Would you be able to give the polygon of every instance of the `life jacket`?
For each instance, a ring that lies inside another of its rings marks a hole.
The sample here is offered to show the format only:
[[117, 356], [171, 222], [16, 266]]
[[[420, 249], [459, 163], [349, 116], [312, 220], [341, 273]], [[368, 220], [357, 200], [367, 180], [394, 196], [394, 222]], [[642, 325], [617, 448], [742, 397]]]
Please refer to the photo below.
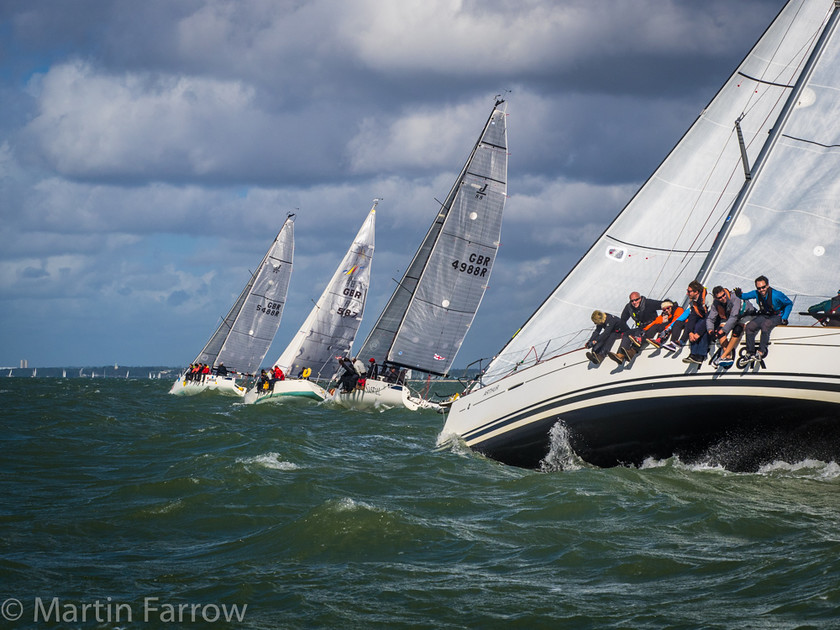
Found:
[[[716, 298], [714, 304], [717, 310], [719, 316], [721, 320], [725, 320], [728, 318], [725, 305], [720, 303]], [[731, 295], [729, 289], [723, 289], [724, 292], [727, 299], [727, 304], [731, 303], [729, 302]]]
[[774, 308], [772, 297], [772, 288], [768, 286], [767, 293], [762, 297], [759, 293], [756, 299], [760, 316], [761, 315], [768, 316], [773, 316], [780, 312], [780, 311]]
[[631, 309], [631, 317], [635, 323], [637, 328], [643, 326], [642, 316], [645, 310], [646, 304], [646, 299], [643, 295], [640, 299], [639, 306], [635, 309]]
[[705, 304], [707, 295], [707, 291], [705, 287], [703, 287], [701, 292], [700, 292], [697, 300], [692, 300], [690, 305], [691, 309], [698, 317], [703, 318], [707, 317], [708, 311]]
[[644, 330], [648, 330], [655, 325], [662, 324], [670, 324], [681, 316], [684, 310], [682, 307], [674, 306], [672, 309], [671, 317], [667, 318], [662, 314], [658, 316], [655, 320], [646, 326], [645, 326]]

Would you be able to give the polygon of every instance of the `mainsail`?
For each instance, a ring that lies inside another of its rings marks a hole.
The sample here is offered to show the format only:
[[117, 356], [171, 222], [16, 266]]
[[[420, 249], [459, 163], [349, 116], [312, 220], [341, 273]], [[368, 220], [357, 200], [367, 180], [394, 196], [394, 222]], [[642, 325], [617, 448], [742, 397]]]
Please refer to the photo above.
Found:
[[289, 215], [271, 246], [228, 314], [194, 361], [207, 364], [215, 367], [222, 363], [229, 369], [248, 374], [256, 372], [273, 340], [280, 323], [290, 280], [294, 250], [294, 215]]
[[311, 369], [313, 378], [331, 376], [336, 366], [336, 356], [349, 353], [362, 319], [370, 282], [371, 265], [374, 248], [375, 212], [379, 199], [373, 205], [349, 249], [319, 299], [294, 338], [275, 363], [287, 374], [294, 376], [307, 367]]
[[504, 101], [499, 100], [495, 104], [487, 123], [454, 185], [441, 206], [426, 236], [360, 351], [358, 356], [375, 358], [379, 363], [385, 362], [433, 374], [447, 374], [469, 328], [486, 290], [498, 247], [505, 201], [508, 158]]
[[789, 109], [773, 130], [765, 156], [755, 165], [753, 181], [740, 203], [734, 208], [720, 247], [705, 273], [709, 283], [752, 290], [754, 278], [766, 275], [772, 285], [794, 300], [794, 314], [840, 289], [840, 139], [840, 36], [837, 32], [840, 11], [838, 7], [817, 46], [812, 66], [804, 69]]
[[[664, 161], [590, 249], [489, 365], [483, 380], [486, 385], [516, 370], [557, 354], [581, 347], [591, 329], [590, 313], [596, 309], [620, 312], [632, 290], [654, 298], [681, 298], [688, 283], [695, 278], [744, 182], [742, 155], [735, 120], [739, 121], [747, 162], [754, 163], [824, 25], [834, 0], [792, 0], [782, 11]], [[827, 115], [826, 126], [836, 118], [837, 110]], [[775, 256], [772, 245], [766, 248], [766, 256]], [[727, 258], [726, 266], [735, 269], [737, 263]], [[754, 246], [745, 257], [756, 255]], [[749, 269], [759, 266], [752, 260]], [[776, 186], [786, 186], [781, 178]]]

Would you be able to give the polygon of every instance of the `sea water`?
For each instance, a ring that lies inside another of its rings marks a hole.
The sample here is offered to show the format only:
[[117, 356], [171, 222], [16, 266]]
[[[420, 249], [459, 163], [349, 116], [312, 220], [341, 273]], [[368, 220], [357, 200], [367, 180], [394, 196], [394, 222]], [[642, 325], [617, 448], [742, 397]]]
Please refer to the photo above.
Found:
[[840, 469], [832, 461], [779, 462], [752, 474], [736, 474], [713, 467], [686, 466], [675, 460], [652, 461], [640, 468], [596, 469], [574, 459], [560, 430], [543, 471], [515, 469], [478, 456], [458, 442], [437, 448], [443, 417], [433, 412], [357, 412], [302, 401], [248, 406], [218, 395], [168, 396], [170, 383], [162, 380], [13, 378], [0, 381], [2, 502], [0, 548], [0, 628], [722, 628], [835, 628], [840, 626]]

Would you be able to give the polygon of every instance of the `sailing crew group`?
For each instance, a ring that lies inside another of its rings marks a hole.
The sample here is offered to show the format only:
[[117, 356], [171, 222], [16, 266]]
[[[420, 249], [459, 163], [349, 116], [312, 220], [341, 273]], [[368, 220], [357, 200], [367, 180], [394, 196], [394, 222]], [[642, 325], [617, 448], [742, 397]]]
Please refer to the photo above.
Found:
[[[607, 356], [620, 365], [631, 362], [639, 350], [648, 343], [664, 350], [671, 356], [688, 343], [690, 354], [682, 360], [686, 363], [702, 364], [709, 353], [710, 343], [719, 346], [711, 364], [728, 370], [734, 363], [734, 354], [741, 338], [745, 337], [744, 361], [759, 363], [768, 355], [771, 331], [778, 325], [787, 325], [794, 303], [783, 292], [770, 286], [768, 278], [762, 275], [755, 279], [755, 291], [743, 292], [739, 287], [730, 290], [718, 285], [712, 289], [711, 296], [699, 281], [692, 281], [687, 288], [688, 305], [684, 310], [671, 299], [654, 300], [634, 291], [619, 317], [596, 309], [590, 316], [596, 327], [586, 344], [588, 360], [597, 365]], [[807, 312], [828, 326], [840, 326], [840, 290], [838, 295], [809, 308]], [[620, 342], [616, 353], [609, 350], [618, 338]], [[628, 319], [633, 323], [633, 329], [627, 326]], [[756, 348], [756, 336], [760, 336]]]

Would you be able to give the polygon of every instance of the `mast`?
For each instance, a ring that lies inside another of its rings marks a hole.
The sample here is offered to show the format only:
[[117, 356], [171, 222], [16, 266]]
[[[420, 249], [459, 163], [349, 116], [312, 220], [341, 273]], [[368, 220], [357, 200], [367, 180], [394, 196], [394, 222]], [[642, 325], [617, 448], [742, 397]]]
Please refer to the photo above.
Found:
[[[840, 18], [840, 0], [834, 0], [834, 7], [821, 33], [768, 136], [754, 164], [751, 172], [747, 172], [745, 181], [712, 245], [708, 254], [698, 272], [696, 279], [704, 285], [710, 270], [717, 259], [721, 248], [730, 233], [748, 198], [769, 154], [772, 150], [781, 134], [782, 129], [785, 125], [828, 42]], [[740, 118], [735, 124], [740, 134]]]

